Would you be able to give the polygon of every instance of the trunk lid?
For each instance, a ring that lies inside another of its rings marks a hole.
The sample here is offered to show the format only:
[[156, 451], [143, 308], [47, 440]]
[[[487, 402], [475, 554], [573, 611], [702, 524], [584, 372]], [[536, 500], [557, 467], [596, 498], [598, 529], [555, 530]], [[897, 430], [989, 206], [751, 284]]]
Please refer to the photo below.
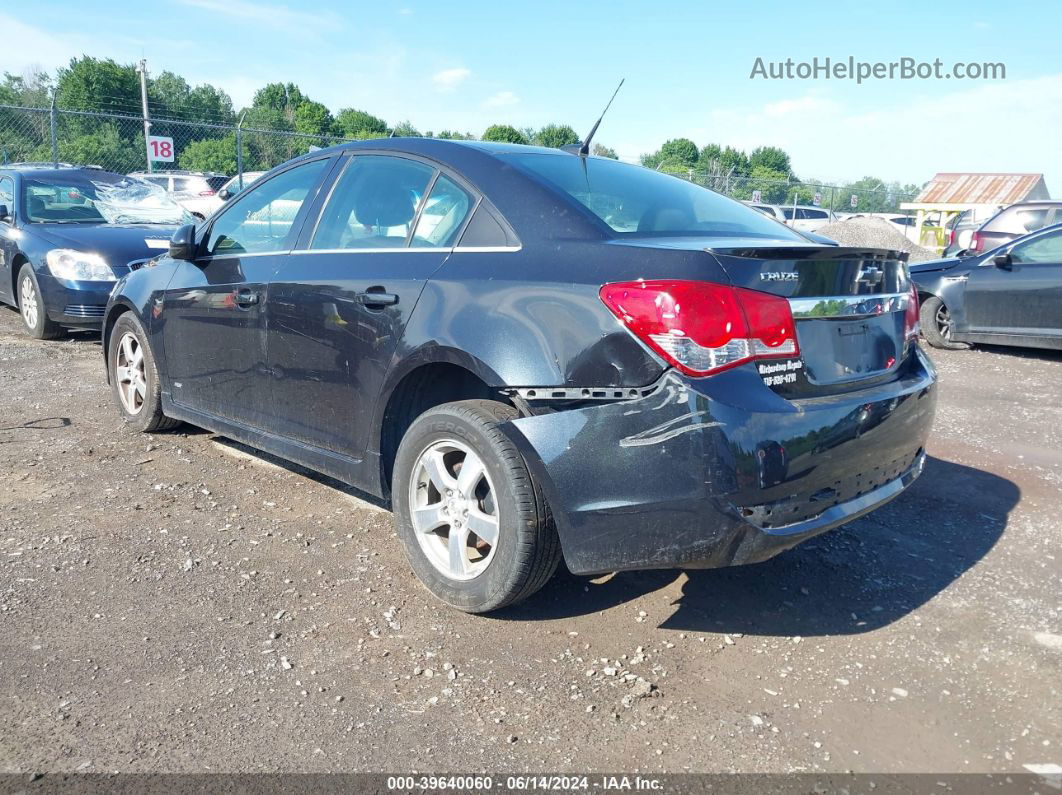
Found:
[[825, 394], [860, 387], [894, 378], [906, 355], [905, 313], [909, 284], [904, 253], [881, 249], [828, 246], [740, 246], [709, 247], [735, 286], [783, 296], [790, 300], [800, 349], [800, 359], [757, 362], [757, 366], [767, 385], [790, 396]]

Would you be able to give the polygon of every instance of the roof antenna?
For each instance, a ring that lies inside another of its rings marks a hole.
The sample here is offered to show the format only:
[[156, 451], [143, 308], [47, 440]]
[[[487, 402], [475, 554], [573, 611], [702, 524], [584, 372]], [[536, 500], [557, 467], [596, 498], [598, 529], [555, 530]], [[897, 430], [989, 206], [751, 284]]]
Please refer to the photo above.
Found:
[[624, 77], [618, 85], [609, 101], [605, 107], [601, 115], [595, 123], [583, 142], [579, 145], [578, 154], [582, 157], [588, 156], [590, 153], [590, 146], [593, 138], [600, 124], [612, 103], [615, 97], [625, 81]]

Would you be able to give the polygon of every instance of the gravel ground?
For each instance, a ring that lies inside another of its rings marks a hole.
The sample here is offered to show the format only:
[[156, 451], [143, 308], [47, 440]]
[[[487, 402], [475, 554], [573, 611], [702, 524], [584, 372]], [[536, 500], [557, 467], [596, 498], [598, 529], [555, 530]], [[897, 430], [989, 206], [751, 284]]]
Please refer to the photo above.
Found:
[[1062, 623], [1059, 552], [1062, 473], [1062, 355], [1008, 351], [934, 352], [942, 380], [939, 416], [926, 472], [909, 492], [880, 511], [761, 565], [718, 571], [629, 573], [589, 580], [562, 573], [533, 600], [493, 617], [469, 617], [434, 603], [409, 573], [386, 511], [335, 482], [295, 469], [194, 429], [148, 437], [123, 432], [103, 379], [98, 345], [90, 335], [45, 344], [22, 337], [15, 312], [0, 314], [0, 772], [63, 771], [631, 771], [731, 771], [1020, 772], [1026, 764], [1062, 763]]
[[834, 240], [844, 246], [879, 248], [907, 252], [911, 264], [940, 258], [939, 254], [910, 241], [896, 226], [882, 218], [876, 217], [861, 217], [841, 220], [819, 228], [816, 233]]

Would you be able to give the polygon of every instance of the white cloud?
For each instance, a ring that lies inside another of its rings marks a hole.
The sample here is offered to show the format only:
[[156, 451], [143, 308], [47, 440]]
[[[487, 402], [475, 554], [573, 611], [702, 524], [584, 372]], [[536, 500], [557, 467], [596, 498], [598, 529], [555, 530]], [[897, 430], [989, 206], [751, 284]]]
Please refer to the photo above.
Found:
[[490, 108], [501, 107], [505, 107], [519, 104], [520, 99], [513, 91], [501, 91], [491, 96], [484, 101], [483, 105]]
[[871, 175], [920, 184], [939, 171], [994, 172], [1042, 172], [1047, 175], [1049, 188], [1062, 186], [1062, 152], [1050, 145], [1062, 123], [1062, 73], [1038, 78], [975, 84], [945, 92], [942, 84], [906, 81], [907, 97], [876, 104], [846, 102], [817, 92], [759, 106], [716, 109], [690, 135], [699, 142], [716, 141], [749, 151], [759, 145], [779, 145], [791, 154], [795, 171], [802, 177], [838, 181]]
[[463, 67], [457, 67], [440, 71], [434, 74], [431, 79], [440, 91], [452, 91], [469, 77], [471, 76], [471, 71]]
[[247, 23], [305, 33], [317, 26], [324, 26], [328, 30], [337, 25], [340, 20], [336, 15], [329, 13], [314, 13], [298, 9], [291, 9], [283, 5], [272, 5], [244, 0], [178, 0], [183, 5], [200, 9], [209, 13], [228, 16], [240, 19]]
[[408, 16], [412, 15], [415, 11], [411, 8], [406, 7], [399, 9], [399, 14], [404, 16]]
[[49, 71], [60, 65], [65, 65], [72, 58], [99, 47], [99, 42], [91, 42], [83, 36], [53, 33], [26, 24], [6, 14], [0, 13], [0, 28], [9, 42], [17, 42], [18, 46], [0, 48], [0, 70], [20, 74], [28, 67], [34, 64], [39, 64]]

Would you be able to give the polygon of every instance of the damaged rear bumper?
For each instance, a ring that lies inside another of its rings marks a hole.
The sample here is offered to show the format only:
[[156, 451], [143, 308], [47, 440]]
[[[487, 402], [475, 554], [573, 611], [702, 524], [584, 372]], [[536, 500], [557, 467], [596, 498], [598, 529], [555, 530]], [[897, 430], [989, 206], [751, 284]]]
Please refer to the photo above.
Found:
[[903, 375], [889, 384], [839, 395], [790, 402], [765, 387], [754, 366], [741, 367], [706, 379], [691, 379], [669, 371], [654, 391], [640, 398], [520, 418], [501, 426], [520, 449], [551, 503], [569, 570], [582, 575], [629, 569], [718, 567], [762, 561], [802, 541], [865, 514], [901, 493], [921, 472], [936, 399], [934, 370], [918, 349]]

